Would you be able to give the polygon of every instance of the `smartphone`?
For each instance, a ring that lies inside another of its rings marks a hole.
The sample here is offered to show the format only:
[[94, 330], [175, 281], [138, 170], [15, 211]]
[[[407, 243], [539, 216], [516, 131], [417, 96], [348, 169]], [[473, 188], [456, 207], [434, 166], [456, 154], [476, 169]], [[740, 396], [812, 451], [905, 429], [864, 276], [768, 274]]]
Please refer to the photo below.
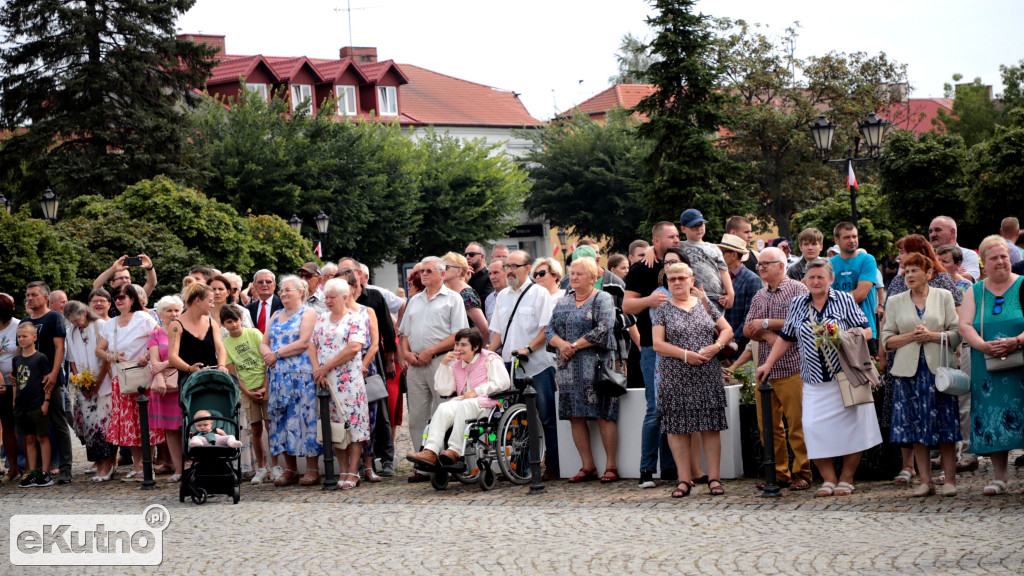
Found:
[[142, 257], [126, 257], [124, 260], [123, 265], [127, 267], [142, 267]]

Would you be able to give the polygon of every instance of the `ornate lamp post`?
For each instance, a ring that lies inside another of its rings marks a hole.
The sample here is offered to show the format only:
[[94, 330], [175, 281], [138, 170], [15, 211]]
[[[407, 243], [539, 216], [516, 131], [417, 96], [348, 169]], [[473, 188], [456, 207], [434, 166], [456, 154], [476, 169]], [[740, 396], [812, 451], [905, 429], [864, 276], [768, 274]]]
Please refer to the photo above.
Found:
[[320, 238], [321, 246], [323, 246], [328, 233], [330, 217], [321, 210], [315, 218], [316, 227], [317, 227]]
[[563, 265], [567, 264], [567, 237], [568, 235], [565, 229], [560, 227], [557, 235], [562, 253], [563, 257]]
[[47, 188], [39, 202], [45, 219], [50, 221], [52, 223], [56, 221], [57, 217], [60, 199], [60, 196], [56, 194], [49, 188]]
[[296, 232], [301, 234], [302, 221], [297, 215], [293, 214], [293, 216], [288, 220], [288, 224], [292, 230]]
[[9, 200], [2, 194], [0, 194], [0, 208], [6, 210], [7, 214], [11, 214], [13, 206], [13, 202]]
[[[854, 137], [854, 148], [848, 148], [846, 158], [830, 159], [830, 152], [833, 142], [834, 134], [837, 126], [829, 121], [824, 115], [820, 115], [809, 127], [819, 158], [825, 163], [840, 165], [846, 168], [848, 174], [852, 172], [852, 165], [859, 163], [871, 162], [878, 159], [881, 146], [882, 135], [888, 122], [872, 112], [858, 126], [860, 132], [866, 142], [868, 150], [868, 155], [863, 157], [857, 157], [861, 136]], [[859, 218], [856, 202], [856, 189], [850, 186], [851, 216], [855, 225]]]

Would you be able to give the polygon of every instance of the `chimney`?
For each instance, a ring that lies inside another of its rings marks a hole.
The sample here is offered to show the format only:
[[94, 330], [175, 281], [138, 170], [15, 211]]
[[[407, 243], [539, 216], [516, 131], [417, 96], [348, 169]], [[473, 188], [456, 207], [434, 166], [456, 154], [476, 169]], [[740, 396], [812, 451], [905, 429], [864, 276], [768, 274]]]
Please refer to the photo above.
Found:
[[200, 44], [207, 44], [217, 49], [214, 58], [221, 59], [226, 56], [226, 50], [225, 35], [193, 34], [180, 34], [176, 37], [180, 40], [185, 40]]
[[374, 47], [342, 47], [340, 50], [340, 59], [351, 58], [356, 64], [377, 63], [377, 49]]

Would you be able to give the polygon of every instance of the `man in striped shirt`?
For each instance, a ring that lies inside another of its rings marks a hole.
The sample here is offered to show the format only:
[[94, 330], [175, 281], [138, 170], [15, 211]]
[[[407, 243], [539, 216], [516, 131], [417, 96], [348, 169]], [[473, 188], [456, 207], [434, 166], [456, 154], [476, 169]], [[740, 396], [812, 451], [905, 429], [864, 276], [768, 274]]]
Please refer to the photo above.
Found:
[[[811, 471], [802, 429], [802, 384], [800, 370], [800, 359], [797, 347], [791, 347], [772, 368], [768, 379], [773, 388], [772, 399], [772, 421], [775, 455], [776, 476], [781, 486], [789, 485], [791, 490], [806, 490], [810, 485]], [[763, 364], [777, 341], [793, 299], [808, 293], [807, 286], [786, 276], [786, 255], [779, 248], [767, 248], [761, 252], [758, 267], [759, 273], [766, 286], [757, 292], [752, 300], [743, 331], [745, 336], [761, 343], [758, 347], [758, 365]], [[789, 424], [789, 441], [795, 456], [791, 475], [783, 416]], [[757, 413], [761, 413], [759, 394], [755, 394]], [[758, 418], [759, 427], [763, 424]]]

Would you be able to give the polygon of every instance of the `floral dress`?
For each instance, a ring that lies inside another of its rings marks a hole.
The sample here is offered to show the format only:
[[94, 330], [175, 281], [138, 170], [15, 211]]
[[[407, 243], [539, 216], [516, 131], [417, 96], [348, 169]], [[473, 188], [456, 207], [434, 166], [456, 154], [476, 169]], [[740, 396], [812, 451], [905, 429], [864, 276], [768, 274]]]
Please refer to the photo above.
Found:
[[[725, 409], [726, 399], [719, 360], [715, 357], [701, 365], [690, 365], [681, 359], [657, 355], [657, 370], [661, 377], [657, 390], [657, 403], [661, 416], [661, 431], [666, 434], [688, 434], [704, 431], [718, 431], [727, 429]], [[652, 326], [664, 326], [666, 343], [691, 351], [698, 351], [714, 343], [716, 338], [715, 323], [722, 315], [714, 306], [710, 314], [699, 301], [688, 311], [667, 302], [652, 311]]]
[[558, 392], [558, 409], [559, 419], [566, 420], [573, 418], [598, 418], [617, 422], [619, 409], [617, 397], [597, 395], [593, 385], [598, 362], [607, 362], [610, 368], [614, 358], [607, 352], [614, 349], [615, 343], [613, 331], [615, 318], [614, 300], [610, 294], [595, 290], [593, 297], [580, 307], [576, 306], [574, 291], [567, 293], [554, 308], [546, 333], [549, 340], [556, 335], [570, 343], [582, 338], [595, 345], [580, 350], [564, 363], [557, 356], [556, 365], [556, 380]]
[[[279, 358], [273, 368], [268, 368], [268, 432], [271, 455], [286, 453], [293, 456], [308, 457], [322, 455], [322, 448], [316, 438], [317, 418], [317, 407], [316, 388], [312, 375], [312, 367], [308, 354], [303, 351], [295, 356]], [[299, 340], [301, 319], [306, 308], [303, 304], [290, 317], [283, 308], [277, 312], [267, 328], [272, 351]]]
[[[105, 437], [112, 405], [110, 376], [109, 372], [103, 381], [96, 384], [89, 397], [75, 387], [74, 418], [74, 431], [86, 448], [87, 459], [91, 462], [96, 462], [116, 454], [117, 447], [107, 442]], [[97, 320], [84, 330], [74, 327], [68, 334], [68, 360], [74, 363], [79, 373], [91, 370], [95, 376], [99, 371], [103, 362], [95, 354], [98, 333], [107, 321]]]
[[[107, 441], [118, 446], [129, 447], [141, 447], [142, 443], [137, 400], [139, 395], [135, 393], [126, 395], [120, 393], [119, 389], [120, 385], [115, 371], [112, 382], [112, 406], [106, 434]], [[140, 311], [133, 313], [128, 326], [119, 328], [120, 316], [113, 318], [107, 322], [101, 334], [108, 343], [108, 351], [122, 353], [130, 360], [135, 360], [147, 353], [146, 345], [149, 340], [149, 334], [155, 327], [155, 323], [149, 315]], [[149, 441], [151, 446], [166, 442], [165, 430], [151, 427], [149, 431]], [[116, 370], [112, 365], [111, 370]]]
[[[332, 422], [339, 423], [347, 421], [350, 427], [351, 440], [355, 443], [369, 439], [370, 423], [362, 371], [362, 349], [351, 359], [335, 368], [334, 372], [337, 378], [336, 395], [344, 413], [339, 415], [334, 402], [330, 402]], [[317, 348], [318, 360], [321, 364], [325, 364], [339, 354], [353, 341], [364, 345], [369, 339], [368, 321], [365, 312], [347, 310], [344, 316], [336, 323], [331, 323], [331, 311], [318, 316], [312, 339]]]

